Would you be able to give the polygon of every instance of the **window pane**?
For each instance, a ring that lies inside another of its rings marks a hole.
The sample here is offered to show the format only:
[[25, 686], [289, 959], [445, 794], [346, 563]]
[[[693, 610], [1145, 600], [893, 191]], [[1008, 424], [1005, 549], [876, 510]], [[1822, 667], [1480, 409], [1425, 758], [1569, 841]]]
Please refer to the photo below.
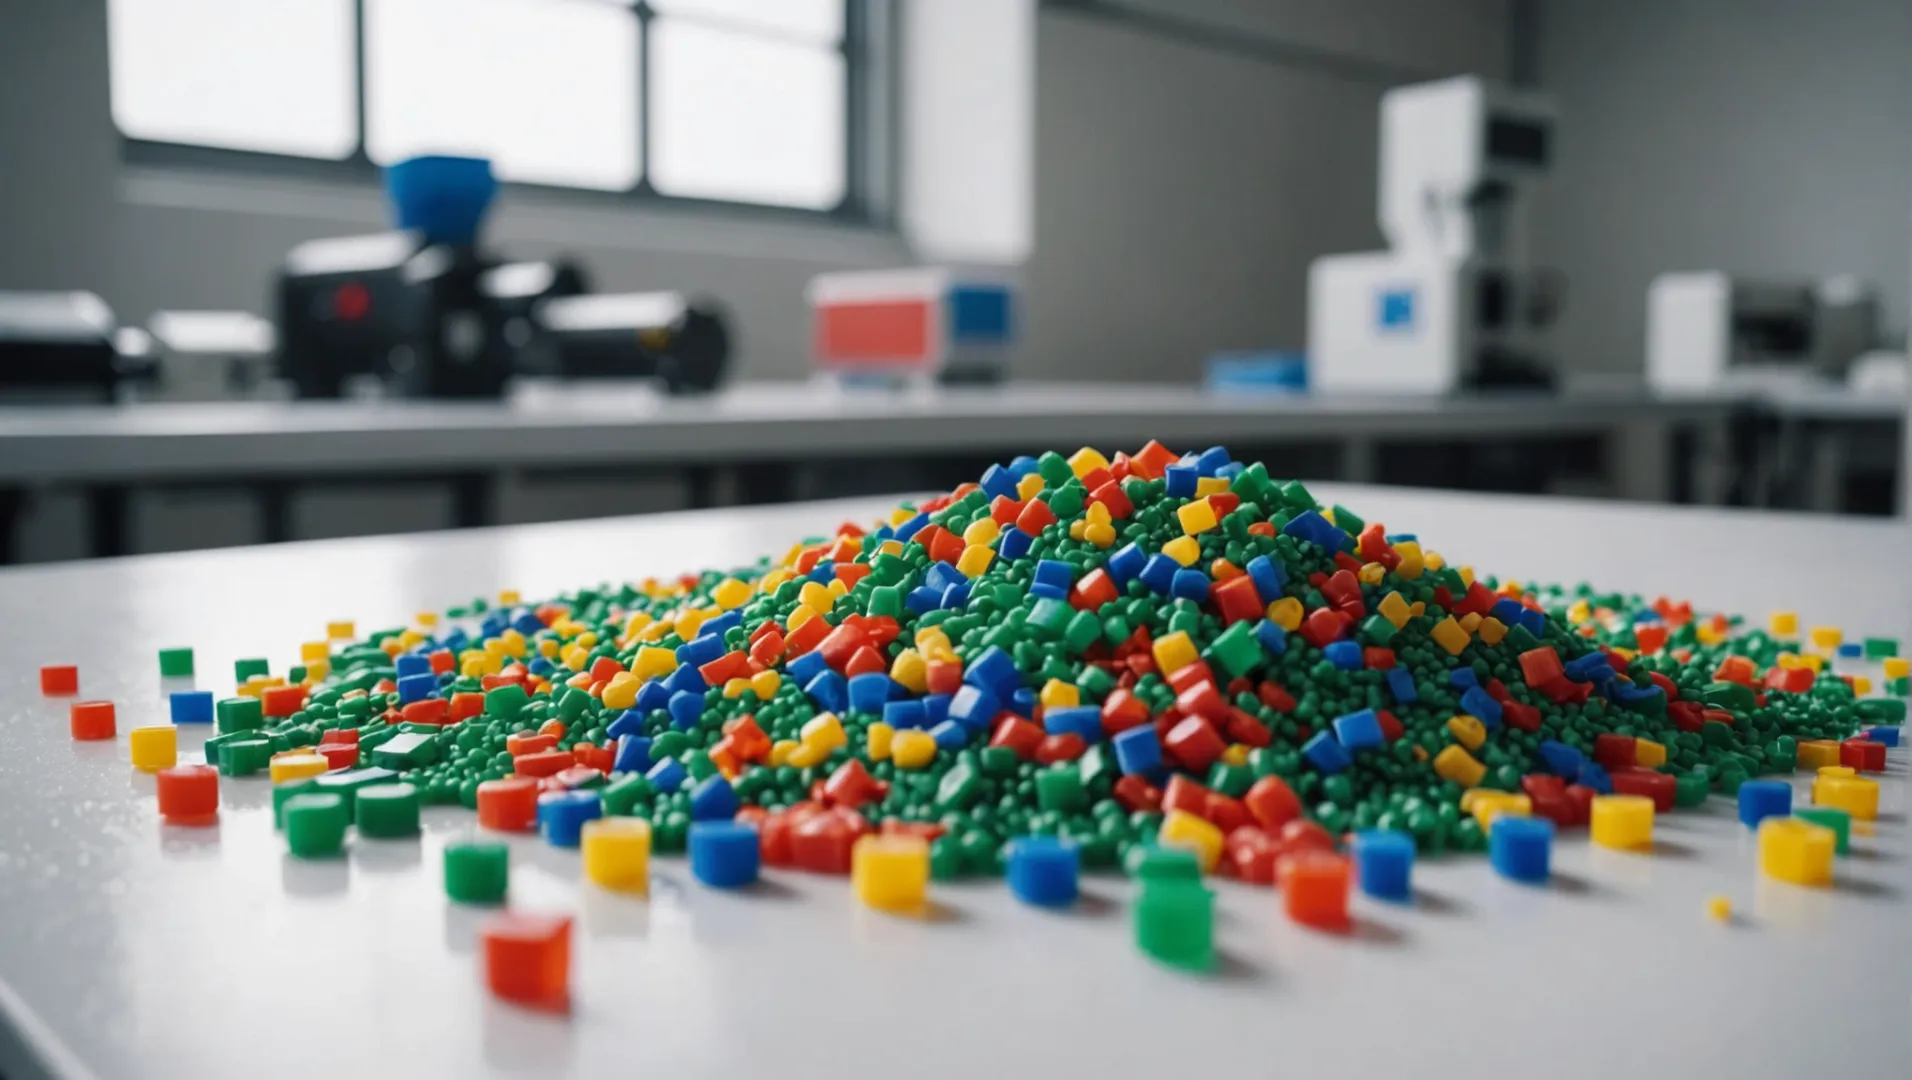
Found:
[[842, 38], [845, 10], [844, 0], [652, 0], [652, 7], [663, 14], [693, 17], [705, 22], [744, 30], [755, 29], [782, 36], [821, 43], [835, 43]]
[[423, 153], [467, 153], [490, 157], [503, 179], [618, 190], [635, 186], [639, 172], [639, 63], [635, 14], [625, 5], [596, 0], [366, 0], [367, 151], [380, 164]]
[[843, 57], [832, 48], [770, 40], [662, 17], [652, 24], [653, 118], [651, 179], [656, 189], [667, 194], [820, 209], [836, 206], [845, 192], [845, 74]]
[[111, 0], [108, 8], [112, 113], [119, 128], [128, 137], [255, 151], [329, 158], [348, 157], [357, 142], [354, 78], [354, 30], [351, 0]]

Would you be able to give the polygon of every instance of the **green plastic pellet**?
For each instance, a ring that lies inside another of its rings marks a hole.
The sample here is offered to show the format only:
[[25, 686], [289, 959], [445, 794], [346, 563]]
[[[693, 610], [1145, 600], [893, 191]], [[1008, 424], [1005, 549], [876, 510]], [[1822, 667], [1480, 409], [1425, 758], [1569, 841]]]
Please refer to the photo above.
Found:
[[1146, 883], [1179, 880], [1200, 882], [1201, 872], [1198, 856], [1192, 850], [1148, 844], [1132, 847], [1125, 862], [1129, 876]]
[[265, 738], [247, 737], [221, 742], [217, 748], [217, 765], [221, 774], [229, 776], [243, 776], [255, 774], [268, 768], [274, 751], [271, 741]]
[[258, 729], [265, 726], [262, 703], [259, 698], [239, 696], [219, 700], [215, 707], [216, 728], [221, 734]]
[[275, 786], [272, 791], [273, 816], [275, 829], [284, 830], [283, 811], [285, 802], [298, 795], [316, 793], [320, 792], [312, 779], [307, 778], [283, 783]]
[[370, 760], [373, 765], [401, 771], [431, 764], [437, 759], [437, 747], [433, 736], [417, 732], [402, 732], [372, 750]]
[[1088, 799], [1080, 774], [1076, 768], [1068, 765], [1062, 765], [1049, 768], [1036, 776], [1038, 804], [1044, 810], [1066, 813], [1087, 809]]
[[299, 858], [315, 858], [339, 855], [342, 850], [348, 819], [348, 812], [344, 802], [339, 796], [331, 794], [301, 794], [286, 800], [282, 810], [284, 828], [291, 853]]
[[1705, 774], [1686, 773], [1676, 776], [1674, 804], [1679, 807], [1691, 807], [1703, 804], [1710, 791], [1710, 778]]
[[180, 647], [159, 650], [158, 659], [161, 677], [186, 677], [194, 674], [194, 657], [192, 648]]
[[513, 683], [509, 683], [495, 687], [485, 694], [485, 715], [504, 720], [514, 720], [526, 709], [530, 698], [523, 686]]
[[504, 901], [508, 887], [509, 847], [504, 843], [493, 841], [464, 841], [447, 844], [444, 850], [444, 878], [447, 895], [454, 901], [473, 904], [496, 904]]
[[1842, 854], [1848, 853], [1851, 819], [1850, 814], [1846, 810], [1830, 807], [1815, 807], [1796, 808], [1793, 815], [1801, 819], [1834, 831], [1836, 839], [1835, 853]]
[[1870, 660], [1878, 660], [1898, 655], [1899, 644], [1896, 639], [1873, 637], [1864, 638], [1863, 648], [1865, 657]]
[[1212, 893], [1198, 882], [1170, 880], [1145, 882], [1134, 904], [1134, 927], [1136, 944], [1140, 950], [1162, 963], [1189, 970], [1204, 971], [1213, 967], [1215, 962], [1213, 935], [1214, 910]]
[[353, 808], [357, 792], [373, 786], [390, 783], [398, 779], [399, 774], [390, 768], [366, 766], [326, 773], [309, 781], [316, 792], [335, 795], [342, 799], [349, 815]]
[[603, 811], [607, 815], [633, 816], [640, 802], [649, 801], [655, 794], [654, 785], [643, 774], [633, 773], [624, 776], [604, 788], [600, 797]]
[[360, 835], [378, 838], [398, 838], [416, 836], [420, 829], [420, 803], [418, 791], [411, 783], [382, 783], [358, 790], [353, 813]]
[[235, 682], [243, 683], [255, 675], [265, 676], [270, 674], [269, 660], [262, 658], [249, 658], [236, 661], [234, 667]]

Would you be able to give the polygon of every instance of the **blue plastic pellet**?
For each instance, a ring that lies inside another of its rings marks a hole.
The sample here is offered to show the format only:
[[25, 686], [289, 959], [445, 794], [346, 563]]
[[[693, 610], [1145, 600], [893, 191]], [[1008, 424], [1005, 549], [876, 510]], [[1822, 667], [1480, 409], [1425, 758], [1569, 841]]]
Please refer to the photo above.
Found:
[[1518, 602], [1509, 598], [1501, 598], [1495, 602], [1489, 610], [1488, 614], [1504, 625], [1510, 628], [1518, 624], [1522, 613], [1526, 608]]
[[1015, 500], [1018, 496], [1018, 477], [1011, 471], [1001, 466], [992, 464], [982, 475], [979, 486], [992, 499], [999, 497]]
[[999, 699], [992, 690], [973, 685], [965, 685], [949, 700], [947, 717], [969, 728], [979, 730], [986, 729], [1002, 709]]
[[1167, 495], [1174, 498], [1189, 498], [1196, 494], [1201, 474], [1196, 467], [1189, 465], [1172, 465], [1165, 468], [1164, 477]]
[[1018, 478], [1027, 476], [1039, 470], [1039, 461], [1034, 457], [1027, 455], [1019, 455], [1012, 459], [1008, 467]]
[[1195, 460], [1195, 465], [1201, 476], [1208, 477], [1215, 476], [1220, 468], [1230, 463], [1231, 459], [1226, 448], [1219, 446], [1213, 446], [1202, 452]]
[[680, 665], [701, 666], [715, 660], [724, 655], [726, 651], [723, 641], [720, 637], [699, 636], [675, 649], [675, 657]]
[[1256, 625], [1255, 635], [1259, 644], [1272, 655], [1282, 655], [1286, 650], [1287, 633], [1281, 626], [1271, 620], [1263, 619]]
[[675, 793], [683, 784], [687, 778], [687, 771], [679, 760], [667, 757], [655, 763], [645, 775], [657, 789], [666, 793]]
[[991, 645], [978, 656], [968, 661], [964, 673], [964, 682], [969, 685], [985, 688], [993, 691], [998, 700], [1013, 693], [1021, 684], [1021, 676], [1012, 657], [1000, 647]]
[[1359, 888], [1367, 895], [1387, 901], [1406, 902], [1412, 899], [1411, 874], [1415, 853], [1415, 845], [1411, 835], [1395, 830], [1374, 829], [1357, 832], [1353, 838], [1352, 849]]
[[1090, 743], [1100, 740], [1103, 734], [1100, 708], [1091, 705], [1049, 709], [1044, 714], [1044, 728], [1050, 735], [1075, 734]]
[[921, 700], [924, 712], [924, 727], [932, 727], [950, 717], [950, 708], [954, 696], [947, 694], [932, 694], [924, 696]]
[[1157, 553], [1149, 556], [1137, 576], [1145, 585], [1158, 594], [1167, 594], [1172, 586], [1177, 571], [1181, 569], [1180, 564], [1168, 556]]
[[1006, 869], [1009, 887], [1013, 895], [1027, 904], [1044, 907], [1065, 907], [1077, 899], [1080, 870], [1079, 848], [1074, 842], [1050, 836], [1022, 836], [1009, 843]]
[[1590, 682], [1597, 683], [1613, 678], [1615, 674], [1605, 654], [1595, 651], [1567, 662], [1562, 669], [1568, 679], [1578, 682]]
[[941, 603], [941, 592], [925, 585], [911, 589], [905, 596], [904, 603], [906, 608], [913, 613], [920, 615], [938, 609]]
[[959, 609], [967, 605], [971, 592], [971, 583], [964, 582], [950, 585], [946, 588], [938, 599], [938, 606], [944, 609]]
[[937, 562], [931, 564], [924, 576], [924, 585], [939, 594], [952, 584], [959, 584], [967, 580], [962, 573], [947, 563]]
[[813, 678], [803, 686], [804, 693], [825, 710], [839, 713], [847, 710], [848, 704], [847, 684], [842, 675], [832, 670], [826, 670]]
[[848, 679], [847, 692], [850, 710], [856, 712], [876, 713], [881, 711], [891, 695], [893, 683], [887, 674], [879, 672], [869, 672]]
[[1332, 723], [1335, 737], [1342, 747], [1349, 751], [1380, 746], [1384, 741], [1384, 734], [1377, 715], [1372, 709], [1364, 709], [1337, 717]]
[[609, 739], [616, 740], [629, 736], [641, 736], [645, 728], [643, 712], [636, 707], [624, 711], [607, 725], [606, 734]]
[[666, 686], [664, 680], [653, 679], [647, 681], [640, 686], [633, 705], [633, 710], [641, 715], [667, 708], [673, 691]]
[[[521, 633], [528, 635], [536, 634], [545, 630], [545, 623], [536, 615], [528, 611], [519, 615], [511, 622], [511, 626]], [[494, 634], [488, 634], [485, 636], [497, 636]]]
[[950, 749], [960, 749], [967, 745], [970, 739], [970, 729], [952, 718], [930, 728], [929, 733], [939, 748]]
[[1739, 820], [1749, 828], [1757, 828], [1761, 820], [1767, 817], [1780, 817], [1791, 815], [1793, 790], [1788, 782], [1772, 780], [1749, 780], [1740, 784], [1737, 795]]
[[883, 722], [898, 730], [920, 728], [925, 726], [925, 710], [923, 702], [917, 700], [901, 699], [888, 701], [883, 707]]
[[[697, 633], [697, 638], [715, 637], [721, 640], [730, 630], [742, 627], [742, 616], [739, 610], [732, 610], [700, 623]], [[728, 647], [724, 646], [724, 651], [728, 651]]]
[[1303, 746], [1302, 753], [1319, 771], [1330, 774], [1338, 773], [1351, 765], [1352, 761], [1346, 749], [1328, 731], [1321, 731], [1312, 736]]
[[1575, 782], [1600, 794], [1613, 794], [1612, 780], [1605, 768], [1592, 761], [1583, 761], [1578, 770]]
[[1494, 819], [1489, 835], [1490, 862], [1501, 875], [1515, 881], [1530, 883], [1545, 882], [1550, 874], [1550, 857], [1555, 828], [1551, 820], [1539, 817], [1524, 817], [1504, 814]]
[[1073, 582], [1073, 569], [1069, 564], [1056, 560], [1043, 559], [1037, 563], [1032, 584], [1029, 591], [1032, 596], [1051, 596], [1057, 599], [1065, 599]]
[[1418, 701], [1418, 692], [1411, 673], [1404, 668], [1397, 667], [1387, 670], [1385, 680], [1391, 694], [1397, 704], [1408, 704]]
[[688, 830], [687, 847], [693, 876], [707, 886], [715, 888], [738, 888], [750, 885], [758, 879], [760, 868], [760, 844], [757, 830], [747, 825], [729, 821], [692, 821]]
[[704, 710], [704, 699], [702, 694], [680, 691], [672, 695], [667, 706], [673, 728], [682, 731], [689, 731], [695, 727]]
[[1863, 647], [1861, 643], [1855, 642], [1845, 642], [1838, 646], [1837, 655], [1842, 658], [1858, 658], [1863, 656]]
[[1449, 685], [1456, 689], [1463, 689], [1479, 686], [1478, 678], [1471, 667], [1459, 667], [1450, 670], [1448, 676]]
[[1477, 718], [1490, 730], [1501, 726], [1503, 710], [1499, 702], [1483, 689], [1477, 686], [1466, 689], [1460, 698], [1460, 705], [1464, 712]]
[[214, 719], [215, 707], [212, 691], [176, 691], [168, 697], [172, 724], [211, 724]]
[[1256, 588], [1258, 594], [1264, 603], [1270, 603], [1282, 596], [1285, 588], [1285, 574], [1280, 564], [1264, 555], [1259, 555], [1249, 561], [1244, 568]]
[[400, 704], [408, 704], [423, 700], [431, 696], [437, 688], [437, 677], [429, 673], [406, 676], [397, 680], [396, 684]]
[[539, 656], [532, 658], [527, 665], [527, 670], [536, 675], [546, 675], [555, 669], [555, 665], [545, 657]]
[[673, 694], [684, 691], [701, 694], [710, 688], [696, 667], [680, 664], [663, 682], [664, 687]]
[[1175, 571], [1172, 577], [1169, 592], [1171, 598], [1203, 602], [1208, 598], [1210, 583], [1209, 576], [1201, 571], [1190, 568], [1180, 568]]
[[1039, 702], [1038, 695], [1034, 689], [1027, 687], [1018, 687], [1010, 696], [1006, 704], [1009, 710], [1026, 719], [1033, 719]]
[[740, 807], [740, 801], [730, 781], [720, 774], [707, 777], [693, 788], [690, 799], [690, 814], [693, 821], [728, 820], [734, 818]]
[[1116, 584], [1123, 585], [1141, 574], [1150, 557], [1135, 544], [1131, 542], [1112, 553], [1105, 566], [1106, 571]]
[[650, 754], [651, 740], [641, 735], [633, 734], [625, 734], [617, 737], [616, 750], [612, 771], [626, 773], [645, 773], [653, 766]]
[[541, 834], [549, 844], [562, 847], [578, 847], [583, 823], [602, 817], [602, 806], [598, 793], [593, 790], [571, 790], [545, 793], [538, 799], [537, 816]]
[[1545, 636], [1546, 628], [1546, 616], [1544, 612], [1530, 608], [1523, 608], [1520, 618], [1520, 625], [1537, 637]]
[[799, 686], [803, 686], [820, 674], [830, 669], [827, 662], [819, 651], [811, 650], [791, 661], [785, 667], [785, 673], [788, 678]]
[[930, 524], [930, 516], [925, 513], [919, 513], [896, 527], [895, 537], [905, 543]]
[[1549, 739], [1542, 742], [1538, 748], [1539, 755], [1549, 771], [1558, 776], [1570, 779], [1577, 778], [1582, 767], [1586, 762], [1586, 758], [1580, 750], [1559, 741]]
[[430, 662], [425, 655], [413, 652], [397, 656], [394, 661], [395, 678], [402, 679], [410, 676], [431, 674]]
[[1889, 726], [1874, 726], [1867, 729], [1865, 733], [1865, 738], [1871, 741], [1878, 742], [1888, 747], [1897, 747], [1900, 743], [1900, 728]]
[[1005, 560], [1016, 560], [1026, 555], [1033, 546], [1034, 538], [1013, 525], [1003, 528], [998, 538], [997, 547], [999, 556]]
[[1345, 671], [1361, 670], [1365, 665], [1363, 650], [1359, 643], [1352, 641], [1338, 641], [1323, 647], [1323, 654], [1335, 668]]
[[1142, 724], [1116, 734], [1111, 740], [1119, 769], [1124, 775], [1146, 774], [1160, 767], [1162, 763], [1162, 747], [1157, 733], [1152, 725]]

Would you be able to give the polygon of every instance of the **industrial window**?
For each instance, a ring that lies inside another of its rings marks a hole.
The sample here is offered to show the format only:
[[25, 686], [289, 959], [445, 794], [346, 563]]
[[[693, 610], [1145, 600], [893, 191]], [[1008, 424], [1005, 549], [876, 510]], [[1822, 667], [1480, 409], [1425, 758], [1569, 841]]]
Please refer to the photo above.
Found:
[[122, 135], [139, 149], [253, 160], [311, 159], [362, 170], [421, 153], [472, 153], [489, 157], [507, 182], [843, 213], [854, 205], [853, 162], [863, 0], [216, 0], [109, 0], [112, 110]]

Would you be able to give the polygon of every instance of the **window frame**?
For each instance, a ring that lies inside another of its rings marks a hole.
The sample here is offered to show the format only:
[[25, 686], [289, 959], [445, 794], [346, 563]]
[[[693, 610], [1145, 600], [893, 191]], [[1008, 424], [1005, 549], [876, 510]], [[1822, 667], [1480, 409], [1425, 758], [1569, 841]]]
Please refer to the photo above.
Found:
[[[860, 226], [892, 227], [894, 80], [892, 59], [897, 53], [892, 0], [844, 0], [844, 31], [835, 49], [844, 62], [844, 194], [833, 207], [812, 208], [669, 194], [657, 190], [651, 182], [653, 77], [651, 24], [661, 15], [645, 0], [630, 3], [638, 45], [640, 100], [638, 114], [639, 180], [631, 189], [605, 190], [538, 182], [500, 181], [501, 190], [526, 192], [585, 205], [669, 208], [788, 220], [831, 221]], [[123, 162], [135, 165], [215, 171], [266, 178], [329, 179], [344, 182], [377, 182], [382, 170], [367, 154], [366, 45], [365, 0], [351, 0], [353, 19], [353, 83], [356, 135], [353, 153], [339, 160], [147, 139], [127, 135], [114, 123]]]

